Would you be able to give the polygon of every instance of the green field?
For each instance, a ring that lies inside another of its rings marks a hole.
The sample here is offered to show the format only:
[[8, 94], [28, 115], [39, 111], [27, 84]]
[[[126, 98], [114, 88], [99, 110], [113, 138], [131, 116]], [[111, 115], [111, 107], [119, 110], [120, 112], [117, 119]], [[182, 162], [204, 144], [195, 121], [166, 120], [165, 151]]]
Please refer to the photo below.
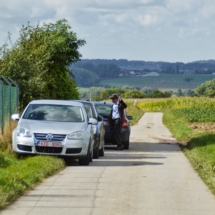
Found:
[[[114, 86], [117, 87], [121, 87], [127, 85], [143, 88], [141, 87], [150, 87], [154, 88], [170, 90], [183, 89], [194, 89], [198, 86], [206, 81], [211, 80], [215, 77], [214, 75], [188, 75], [190, 76], [184, 75], [180, 75], [164, 74], [166, 75], [161, 75], [157, 77], [120, 77], [112, 79], [108, 79], [100, 81], [100, 85], [108, 85], [112, 87]], [[185, 79], [187, 77], [194, 79], [189, 82], [186, 82]]]
[[79, 93], [82, 93], [89, 92], [89, 88], [83, 88], [79, 87], [77, 88]]

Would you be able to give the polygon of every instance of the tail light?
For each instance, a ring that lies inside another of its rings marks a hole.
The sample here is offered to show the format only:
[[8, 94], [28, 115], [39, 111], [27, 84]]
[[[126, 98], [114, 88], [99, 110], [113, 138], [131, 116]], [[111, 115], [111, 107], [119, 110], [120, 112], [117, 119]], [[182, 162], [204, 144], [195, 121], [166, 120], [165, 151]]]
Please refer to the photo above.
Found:
[[128, 121], [125, 117], [123, 120], [122, 128], [128, 128]]

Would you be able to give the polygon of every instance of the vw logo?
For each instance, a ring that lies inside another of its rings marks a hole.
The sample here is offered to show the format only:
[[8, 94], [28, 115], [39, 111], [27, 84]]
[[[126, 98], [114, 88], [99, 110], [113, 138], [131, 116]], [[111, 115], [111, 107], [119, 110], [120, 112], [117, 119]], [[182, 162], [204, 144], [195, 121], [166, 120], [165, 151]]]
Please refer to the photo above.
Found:
[[49, 142], [50, 141], [53, 139], [53, 134], [47, 134], [46, 138]]

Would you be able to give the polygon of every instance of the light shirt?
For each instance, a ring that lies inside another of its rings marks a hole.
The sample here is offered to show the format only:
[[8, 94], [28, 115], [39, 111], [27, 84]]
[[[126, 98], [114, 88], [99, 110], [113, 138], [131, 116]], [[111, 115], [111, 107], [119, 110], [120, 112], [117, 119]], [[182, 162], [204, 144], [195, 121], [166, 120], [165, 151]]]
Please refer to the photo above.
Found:
[[117, 103], [113, 103], [112, 110], [113, 110], [112, 113], [112, 119], [119, 119], [120, 118], [119, 109], [118, 111], [119, 100]]

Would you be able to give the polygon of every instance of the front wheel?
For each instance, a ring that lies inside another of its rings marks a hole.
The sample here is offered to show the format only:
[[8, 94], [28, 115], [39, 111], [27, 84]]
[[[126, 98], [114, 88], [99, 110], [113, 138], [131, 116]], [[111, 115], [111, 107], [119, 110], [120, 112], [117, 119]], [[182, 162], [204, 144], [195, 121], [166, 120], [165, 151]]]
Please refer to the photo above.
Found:
[[90, 162], [90, 154], [86, 156], [86, 158], [79, 159], [79, 165], [88, 166]]
[[90, 143], [88, 150], [87, 156], [84, 158], [79, 159], [79, 165], [81, 165], [88, 166], [89, 164], [92, 160], [92, 152], [90, 150], [91, 145]]

